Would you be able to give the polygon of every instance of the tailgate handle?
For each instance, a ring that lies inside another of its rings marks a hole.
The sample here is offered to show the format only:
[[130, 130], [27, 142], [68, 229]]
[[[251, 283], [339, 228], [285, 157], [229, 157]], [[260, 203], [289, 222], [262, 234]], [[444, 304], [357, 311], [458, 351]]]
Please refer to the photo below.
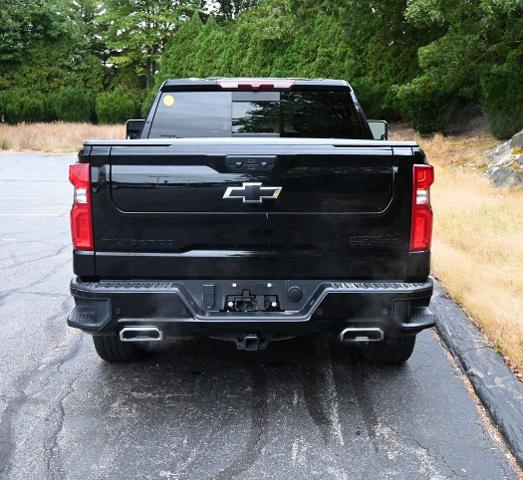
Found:
[[250, 156], [227, 155], [225, 161], [227, 169], [236, 172], [251, 172], [270, 171], [275, 167], [277, 157], [272, 155], [248, 155]]

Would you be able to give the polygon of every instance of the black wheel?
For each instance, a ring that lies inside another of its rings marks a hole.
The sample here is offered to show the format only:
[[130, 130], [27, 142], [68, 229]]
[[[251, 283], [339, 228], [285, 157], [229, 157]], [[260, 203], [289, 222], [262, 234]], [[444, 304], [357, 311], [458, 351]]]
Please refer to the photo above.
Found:
[[364, 353], [365, 359], [372, 362], [387, 363], [403, 363], [409, 359], [413, 351], [415, 344], [416, 336], [411, 336], [386, 338], [383, 342], [369, 343]]
[[141, 359], [146, 352], [134, 343], [125, 342], [121, 342], [118, 336], [114, 335], [104, 336], [94, 335], [93, 340], [96, 351], [100, 358], [109, 362], [131, 362]]

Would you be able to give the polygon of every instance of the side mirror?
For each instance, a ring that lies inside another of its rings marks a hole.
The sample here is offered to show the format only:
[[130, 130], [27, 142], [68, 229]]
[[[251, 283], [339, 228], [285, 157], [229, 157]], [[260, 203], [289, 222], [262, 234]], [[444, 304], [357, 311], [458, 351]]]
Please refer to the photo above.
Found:
[[126, 121], [126, 139], [135, 139], [140, 138], [143, 127], [144, 127], [145, 121], [144, 119], [130, 119]]
[[368, 120], [368, 123], [371, 130], [372, 134], [374, 140], [388, 140], [388, 122], [381, 120]]

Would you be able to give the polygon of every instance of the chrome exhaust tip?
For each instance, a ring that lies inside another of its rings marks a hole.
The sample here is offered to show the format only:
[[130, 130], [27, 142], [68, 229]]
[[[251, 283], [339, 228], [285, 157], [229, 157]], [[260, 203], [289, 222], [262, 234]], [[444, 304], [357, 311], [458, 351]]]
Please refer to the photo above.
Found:
[[159, 341], [163, 339], [163, 333], [160, 329], [156, 327], [140, 326], [133, 326], [129, 327], [124, 327], [119, 333], [119, 337], [122, 342], [144, 342]]
[[350, 327], [341, 331], [339, 338], [340, 342], [379, 342], [384, 340], [384, 333], [382, 329], [376, 327], [366, 328]]

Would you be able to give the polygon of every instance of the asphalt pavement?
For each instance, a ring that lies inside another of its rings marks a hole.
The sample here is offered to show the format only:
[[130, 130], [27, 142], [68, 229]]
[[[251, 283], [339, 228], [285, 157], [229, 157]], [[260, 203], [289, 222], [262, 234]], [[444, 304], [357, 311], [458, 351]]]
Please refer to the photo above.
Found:
[[72, 272], [68, 214], [73, 192], [67, 180], [67, 167], [75, 158], [74, 154], [1, 153], [0, 159], [0, 479], [276, 479], [514, 479], [520, 475], [497, 432], [490, 425], [470, 388], [434, 330], [421, 333], [413, 356], [404, 366], [395, 367], [356, 363], [348, 350], [321, 338], [308, 338], [272, 344], [266, 352], [238, 352], [232, 344], [211, 340], [183, 339], [159, 347], [149, 360], [131, 365], [107, 365], [95, 355], [90, 336], [66, 327], [66, 317], [73, 304], [67, 289]]

